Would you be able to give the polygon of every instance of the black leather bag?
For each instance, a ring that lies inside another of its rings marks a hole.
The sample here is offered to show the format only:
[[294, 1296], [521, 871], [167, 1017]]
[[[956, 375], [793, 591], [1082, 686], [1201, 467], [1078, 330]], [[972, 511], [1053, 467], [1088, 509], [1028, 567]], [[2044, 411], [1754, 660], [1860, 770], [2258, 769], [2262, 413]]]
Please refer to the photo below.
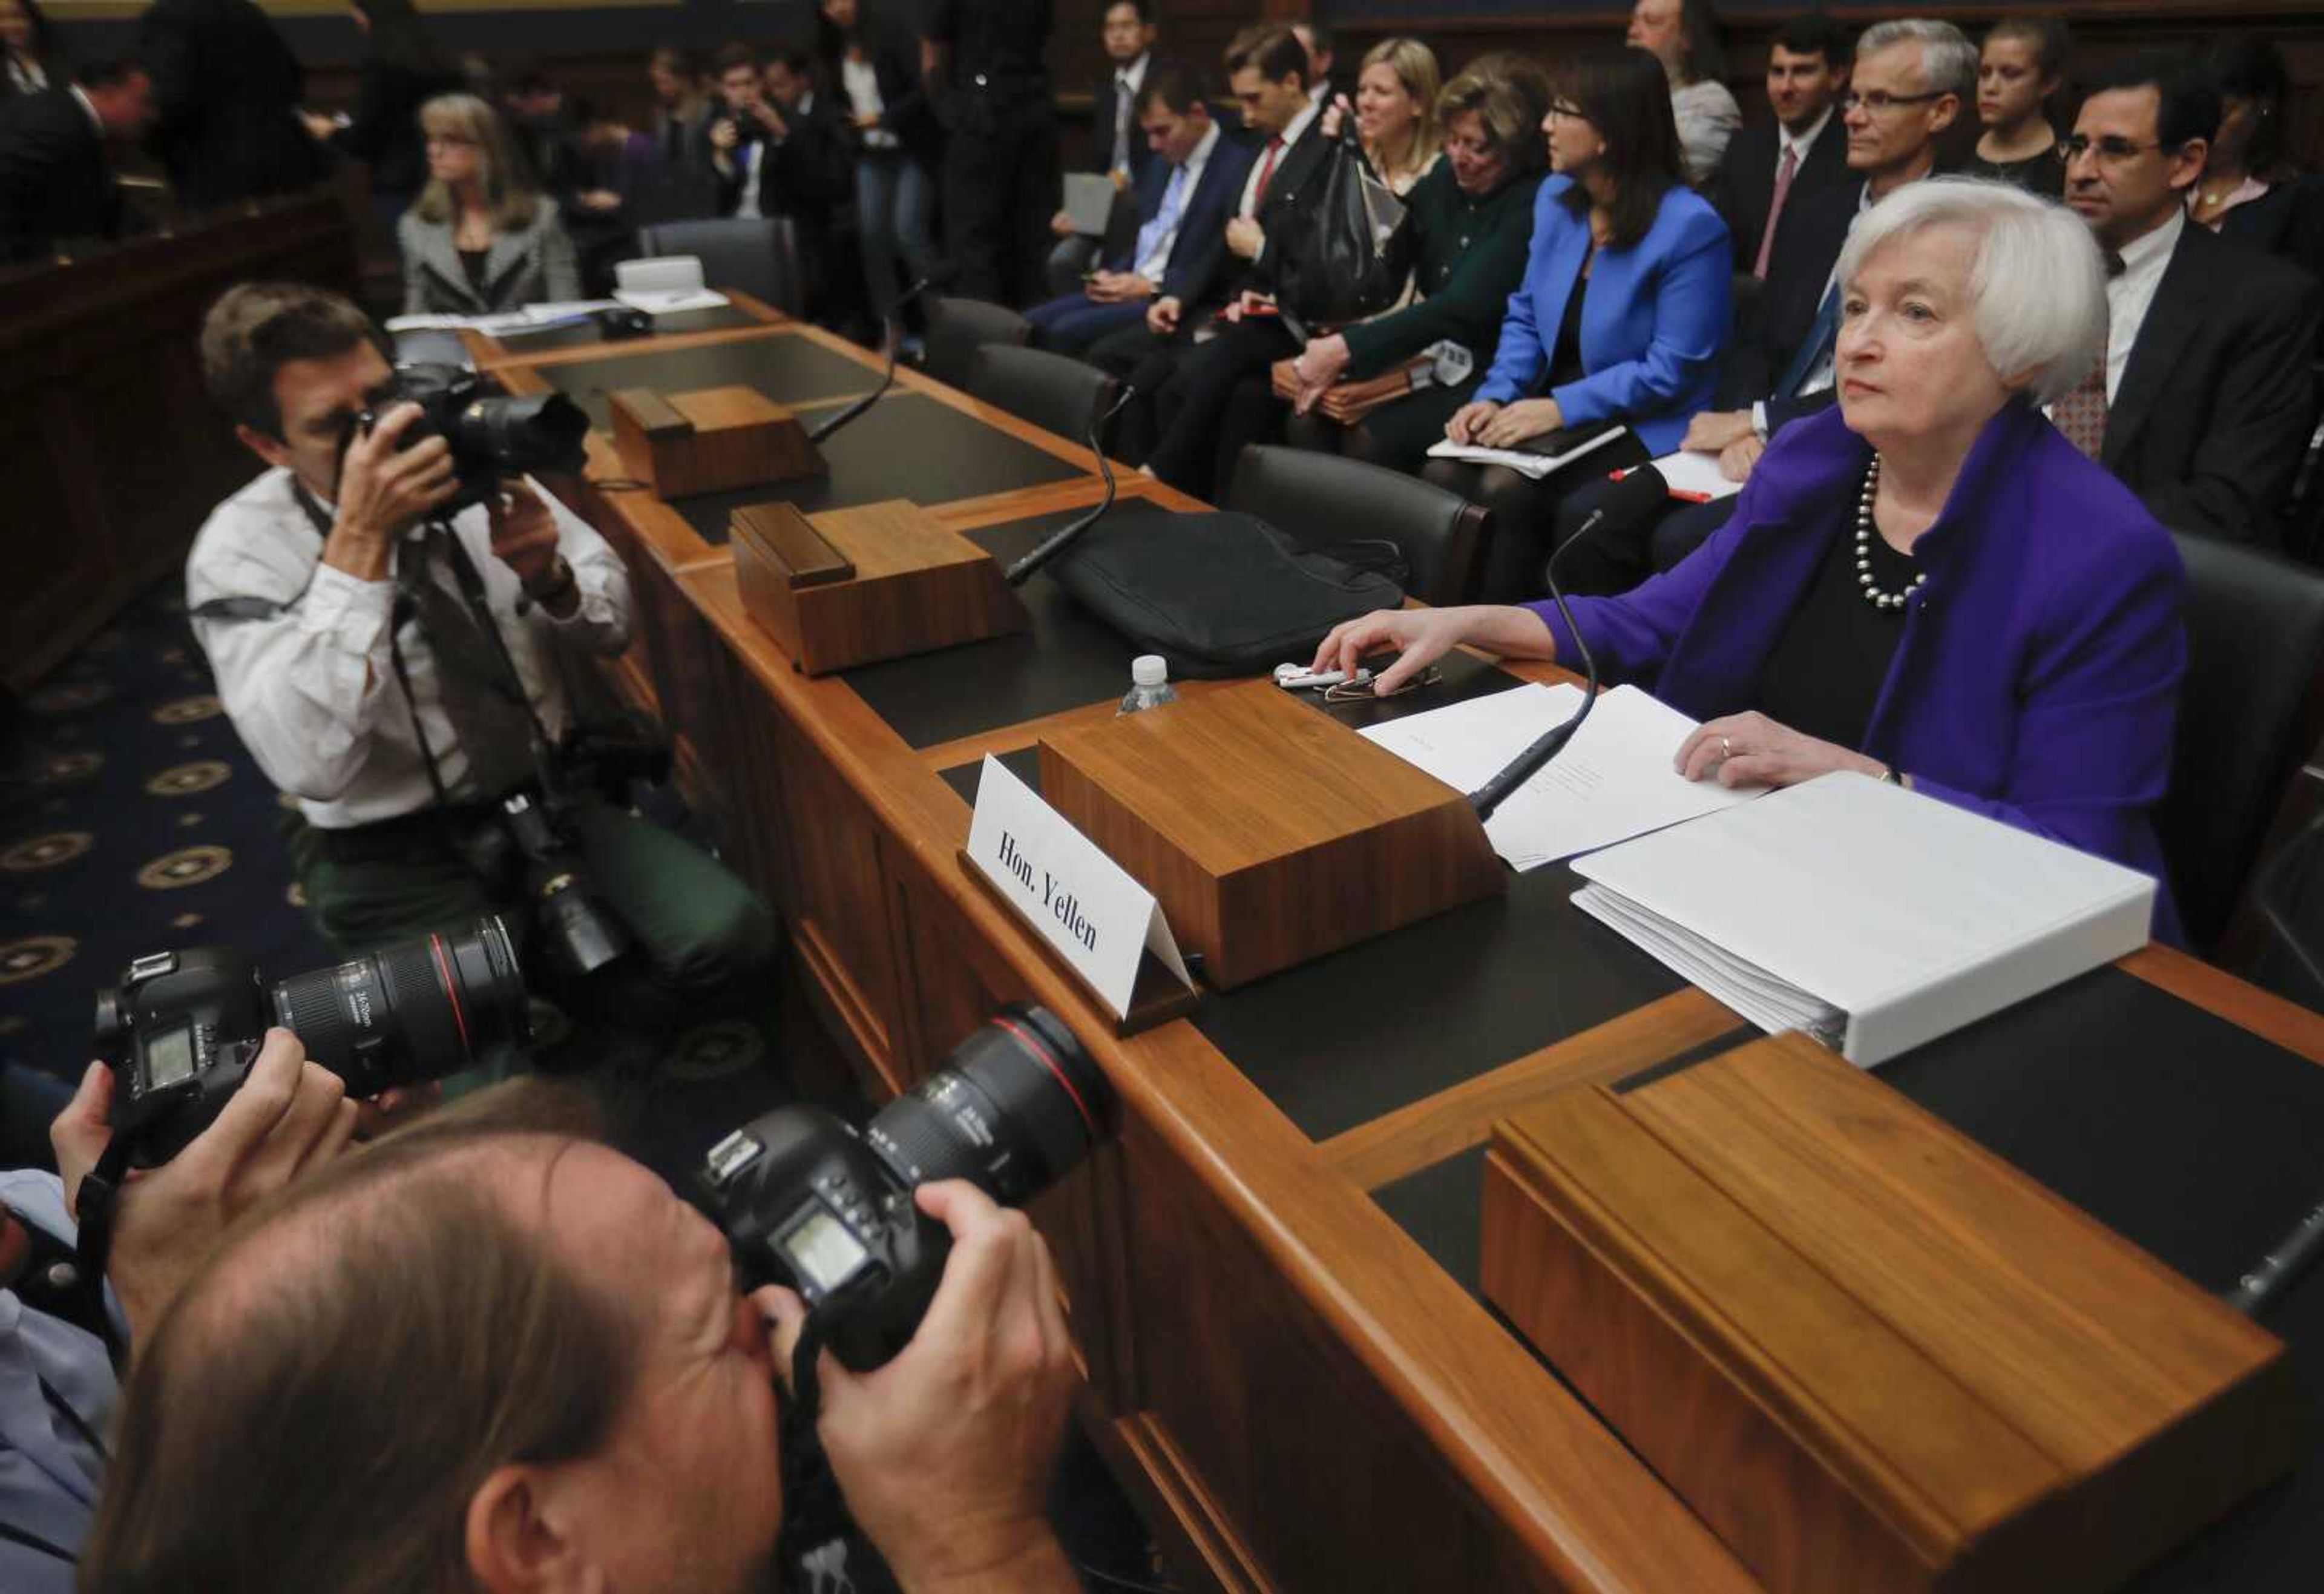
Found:
[[1148, 524], [1100, 522], [1050, 567], [1055, 579], [1078, 601], [1142, 651], [1162, 654], [1176, 678], [1220, 678], [1265, 672], [1282, 662], [1306, 662], [1332, 626], [1379, 608], [1400, 607], [1406, 594], [1388, 572], [1359, 569], [1327, 553], [1301, 549], [1283, 533], [1252, 515], [1223, 512], [1172, 516], [1165, 529]]
[[1386, 310], [1401, 294], [1411, 270], [1411, 238], [1403, 202], [1374, 175], [1353, 136], [1343, 136], [1323, 150], [1316, 169], [1305, 179], [1315, 196], [1305, 223], [1282, 240], [1269, 238], [1269, 249], [1282, 249], [1272, 270], [1277, 304], [1304, 322], [1328, 327], [1356, 321]]

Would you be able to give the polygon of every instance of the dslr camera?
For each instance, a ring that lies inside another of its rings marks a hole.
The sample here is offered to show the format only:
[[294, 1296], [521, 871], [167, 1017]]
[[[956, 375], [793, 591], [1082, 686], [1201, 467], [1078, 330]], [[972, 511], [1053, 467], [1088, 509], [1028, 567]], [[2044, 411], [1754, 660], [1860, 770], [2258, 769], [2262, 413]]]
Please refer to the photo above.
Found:
[[410, 363], [397, 366], [392, 385], [357, 422], [358, 428], [366, 434], [384, 410], [404, 401], [418, 404], [423, 413], [404, 434], [404, 447], [439, 434], [449, 443], [458, 487], [457, 496], [438, 512], [446, 516], [493, 497], [505, 477], [539, 471], [576, 473], [584, 468], [588, 418], [582, 409], [560, 393], [511, 396], [492, 377], [450, 364]]
[[942, 1069], [875, 1114], [859, 1131], [823, 1109], [790, 1107], [766, 1114], [717, 1143], [693, 1176], [691, 1197], [727, 1237], [746, 1287], [781, 1283], [802, 1295], [820, 1336], [843, 1365], [860, 1372], [884, 1365], [909, 1341], [935, 1293], [949, 1254], [950, 1232], [918, 1209], [912, 1191], [924, 1182], [966, 1179], [1002, 1205], [1019, 1205], [1078, 1164], [1109, 1130], [1116, 1103], [1102, 1073], [1060, 1019], [1039, 1006], [1010, 1005], [954, 1050]]
[[342, 1078], [350, 1097], [367, 1098], [396, 1086], [431, 1080], [490, 1061], [530, 1042], [526, 990], [508, 934], [497, 916], [487, 916], [458, 933], [429, 935], [329, 968], [268, 982], [252, 960], [229, 949], [208, 947], [153, 953], [133, 959], [118, 985], [97, 993], [96, 1024], [97, 1052], [115, 1071], [113, 1126], [134, 1144], [133, 1163], [152, 1167], [176, 1155], [211, 1123], [244, 1080], [271, 1024], [297, 1033], [311, 1059]]

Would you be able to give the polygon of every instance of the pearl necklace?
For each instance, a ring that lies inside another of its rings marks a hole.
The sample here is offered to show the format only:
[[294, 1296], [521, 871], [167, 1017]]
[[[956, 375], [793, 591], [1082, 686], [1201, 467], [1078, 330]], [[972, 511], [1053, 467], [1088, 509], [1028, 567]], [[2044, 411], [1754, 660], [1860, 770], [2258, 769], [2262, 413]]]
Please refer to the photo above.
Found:
[[1903, 591], [1892, 593], [1884, 590], [1876, 584], [1871, 571], [1870, 543], [1875, 533], [1873, 512], [1881, 463], [1876, 452], [1868, 464], [1858, 509], [1855, 542], [1857, 577], [1862, 596], [1877, 608], [1884, 610], [1902, 609], [1908, 597], [1926, 582], [1927, 571], [1921, 571]]

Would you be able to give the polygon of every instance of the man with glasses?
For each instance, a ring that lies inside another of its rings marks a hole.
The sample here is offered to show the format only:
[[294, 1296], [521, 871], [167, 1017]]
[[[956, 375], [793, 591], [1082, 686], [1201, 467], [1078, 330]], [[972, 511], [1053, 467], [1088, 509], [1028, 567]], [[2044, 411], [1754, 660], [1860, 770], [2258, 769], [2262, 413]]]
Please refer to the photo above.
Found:
[[2091, 84], [2071, 134], [2059, 147], [2066, 167], [2066, 200], [2108, 253], [2110, 333], [2106, 358], [2051, 409], [2059, 429], [2136, 492], [2155, 516], [2172, 528], [2274, 546], [2281, 539], [2277, 518], [2316, 415], [2317, 394], [2311, 362], [2324, 297], [2306, 273], [2186, 223], [2185, 199], [2200, 178], [2221, 107], [2217, 88], [2194, 68], [2172, 56], [2150, 52], [2106, 70]]

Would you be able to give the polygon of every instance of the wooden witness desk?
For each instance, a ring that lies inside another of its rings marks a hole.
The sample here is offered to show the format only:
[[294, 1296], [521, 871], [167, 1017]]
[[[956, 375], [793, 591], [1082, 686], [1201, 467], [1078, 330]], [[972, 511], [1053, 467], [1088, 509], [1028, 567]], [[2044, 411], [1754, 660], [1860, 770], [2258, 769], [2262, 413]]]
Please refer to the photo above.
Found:
[[[738, 867], [781, 906], [825, 1015], [877, 1095], [907, 1088], [1001, 1002], [1030, 996], [1055, 1008], [1089, 1045], [1123, 1099], [1122, 1135], [1034, 1208], [1060, 1262], [1090, 1379], [1084, 1415], [1189, 1587], [1292, 1590], [1555, 1589], [1706, 1594], [1759, 1587], [1737, 1560], [1476, 1295], [1479, 1172], [1489, 1126], [1519, 1104], [1745, 1040], [1742, 1023], [1567, 904], [1572, 878], [1559, 866], [1513, 877], [1508, 893], [1224, 995], [1206, 992], [1197, 1014], [1125, 1040], [960, 864], [978, 760], [990, 751], [1019, 765], [1047, 727], [1112, 715], [1131, 651], [1037, 579], [1029, 634], [813, 680], [798, 672], [743, 612], [713, 511], [626, 490], [602, 435], [576, 506], [624, 546], [633, 574], [650, 685]], [[2153, 948], [1891, 1064], [1885, 1078], [2209, 1286], [2221, 1286], [2312, 1198], [2324, 1102], [2324, 1021], [2180, 955]], [[1089, 453], [907, 371], [890, 397], [831, 447], [829, 480], [777, 490], [808, 507], [905, 496], [1009, 558], [1101, 494]], [[501, 364], [512, 387], [586, 386], [638, 360], [668, 390], [721, 385], [745, 371], [773, 396], [819, 410], [869, 388], [878, 362], [816, 329], [766, 324]], [[2324, 1465], [2307, 1467], [2135, 1584], [2138, 1589], [2296, 1587], [2324, 1549]], [[1554, 672], [1456, 659], [1439, 688], [1347, 714], [1405, 712]], [[2312, 1281], [2276, 1327], [2302, 1347], [2314, 1382], [2324, 1295]], [[1188, 499], [1126, 472], [1116, 514], [1162, 520]], [[988, 490], [996, 468], [1021, 474], [1020, 487]]]

